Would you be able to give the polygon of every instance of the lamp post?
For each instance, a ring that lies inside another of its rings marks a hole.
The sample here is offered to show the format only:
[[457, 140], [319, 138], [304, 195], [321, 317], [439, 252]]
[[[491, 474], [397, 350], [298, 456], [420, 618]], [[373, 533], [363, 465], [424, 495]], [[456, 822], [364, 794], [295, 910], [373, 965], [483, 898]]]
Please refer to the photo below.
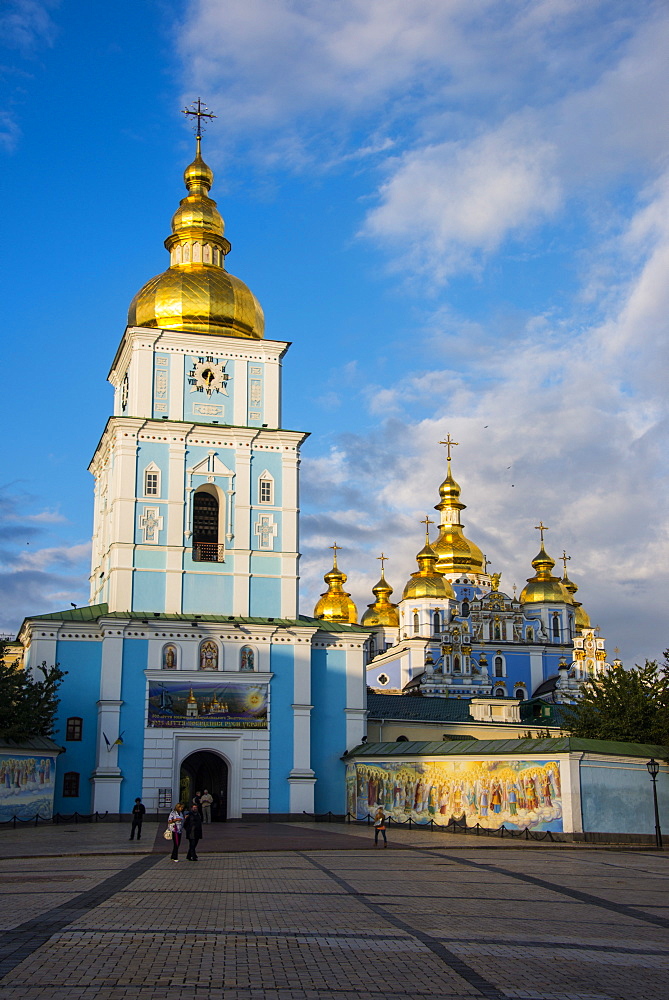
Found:
[[663, 847], [659, 816], [656, 783], [657, 775], [659, 771], [660, 767], [659, 763], [652, 758], [647, 763], [647, 768], [653, 783], [654, 812], [655, 818], [655, 827], [656, 847], [661, 850]]

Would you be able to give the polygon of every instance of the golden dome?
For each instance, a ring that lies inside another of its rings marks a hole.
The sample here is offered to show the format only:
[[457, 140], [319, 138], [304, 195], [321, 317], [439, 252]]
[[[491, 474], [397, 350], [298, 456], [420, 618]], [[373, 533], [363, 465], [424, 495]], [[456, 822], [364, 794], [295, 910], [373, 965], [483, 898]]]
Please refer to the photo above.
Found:
[[536, 571], [535, 576], [528, 579], [527, 584], [522, 591], [519, 599], [521, 604], [552, 602], [572, 604], [572, 598], [570, 594], [565, 588], [559, 578], [552, 576], [551, 572], [556, 562], [548, 555], [542, 543], [539, 553], [531, 563]]
[[565, 570], [565, 574], [561, 581], [564, 588], [570, 596], [574, 607], [574, 624], [577, 631], [591, 627], [590, 618], [580, 602], [576, 601], [574, 596], [578, 589], [577, 585], [570, 579]]
[[213, 172], [201, 158], [199, 136], [195, 159], [185, 170], [184, 179], [188, 194], [182, 201], [172, 220], [172, 233], [165, 241], [171, 260], [169, 269], [149, 280], [135, 296], [129, 308], [127, 325], [256, 339], [264, 337], [264, 315], [258, 300], [242, 281], [225, 270], [225, 257], [232, 247], [224, 235], [224, 223], [215, 203], [208, 195], [213, 179]]
[[428, 598], [455, 599], [455, 594], [450, 583], [437, 569], [438, 557], [434, 549], [430, 544], [426, 533], [426, 544], [416, 557], [420, 569], [412, 574], [404, 589], [402, 599], [413, 598]]
[[469, 540], [464, 535], [459, 512], [467, 507], [460, 500], [460, 487], [452, 476], [450, 459], [449, 458], [446, 478], [439, 488], [440, 503], [434, 508], [443, 513], [439, 536], [433, 547], [438, 557], [437, 569], [439, 573], [459, 575], [467, 573], [485, 574], [485, 563], [483, 554], [477, 545]]
[[323, 576], [328, 588], [327, 592], [322, 594], [314, 609], [314, 617], [320, 619], [339, 622], [347, 622], [353, 624], [357, 622], [357, 609], [349, 594], [343, 590], [343, 585], [347, 579], [347, 575], [338, 569], [336, 553], [337, 548], [336, 543], [332, 570]]
[[376, 599], [374, 603], [369, 605], [361, 619], [361, 624], [371, 626], [377, 625], [391, 627], [399, 627], [399, 616], [397, 605], [390, 602], [389, 598], [394, 589], [387, 583], [382, 567], [381, 578], [371, 590]]

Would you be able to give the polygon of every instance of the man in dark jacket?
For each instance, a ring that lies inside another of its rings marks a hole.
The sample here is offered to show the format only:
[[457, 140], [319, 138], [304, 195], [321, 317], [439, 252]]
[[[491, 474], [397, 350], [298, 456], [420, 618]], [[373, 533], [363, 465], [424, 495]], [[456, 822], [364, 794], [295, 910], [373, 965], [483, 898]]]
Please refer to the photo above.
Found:
[[189, 842], [189, 848], [187, 856], [187, 860], [192, 861], [198, 861], [196, 850], [198, 843], [202, 836], [202, 819], [196, 805], [193, 805], [187, 815], [183, 824], [183, 830]]
[[146, 811], [144, 806], [141, 801], [141, 798], [137, 797], [132, 811], [132, 822], [130, 840], [134, 840], [135, 830], [137, 830], [137, 840], [141, 839], [142, 822]]

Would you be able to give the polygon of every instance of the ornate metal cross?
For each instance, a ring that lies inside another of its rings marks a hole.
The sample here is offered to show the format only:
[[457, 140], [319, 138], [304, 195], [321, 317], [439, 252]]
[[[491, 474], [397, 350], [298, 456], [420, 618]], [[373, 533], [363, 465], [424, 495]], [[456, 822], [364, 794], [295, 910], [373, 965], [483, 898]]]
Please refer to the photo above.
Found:
[[447, 458], [449, 462], [451, 459], [451, 448], [458, 445], [459, 443], [452, 439], [449, 431], [447, 435], [447, 439], [438, 443], [447, 447]]
[[217, 116], [209, 112], [208, 108], [199, 98], [193, 102], [190, 108], [182, 109], [182, 113], [188, 116], [192, 116], [197, 119], [194, 128], [197, 139], [201, 139], [202, 131], [202, 119], [215, 119]]
[[541, 543], [543, 546], [544, 538], [544, 530], [551, 530], [547, 526], [543, 525], [543, 521], [540, 521], [539, 525], [535, 526], [535, 530], [539, 530], [541, 534]]

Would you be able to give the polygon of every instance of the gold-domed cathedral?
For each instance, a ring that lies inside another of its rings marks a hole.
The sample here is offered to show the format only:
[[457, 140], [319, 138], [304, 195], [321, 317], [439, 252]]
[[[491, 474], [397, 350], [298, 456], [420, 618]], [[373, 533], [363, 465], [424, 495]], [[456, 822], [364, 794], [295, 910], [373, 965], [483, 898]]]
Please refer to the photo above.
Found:
[[195, 156], [184, 172], [185, 191], [165, 242], [170, 266], [143, 285], [130, 304], [127, 323], [109, 373], [115, 403], [89, 467], [95, 483], [90, 605], [26, 619], [20, 633], [28, 670], [44, 661], [61, 663], [68, 672], [63, 686], [55, 739], [67, 747], [66, 776], [57, 786], [55, 808], [62, 813], [128, 815], [138, 794], [151, 814], [206, 787], [214, 794], [214, 818], [301, 816], [305, 813], [345, 811], [344, 751], [360, 742], [365, 731], [367, 629], [362, 628], [335, 559], [318, 617], [301, 616], [298, 605], [299, 547], [298, 473], [304, 433], [282, 427], [281, 403], [282, 362], [290, 344], [266, 338], [263, 310], [248, 286], [226, 269], [230, 249], [222, 216], [210, 194], [215, 176], [202, 155], [201, 123], [212, 118], [199, 101], [187, 113], [197, 118]]
[[459, 485], [453, 477], [451, 449], [457, 443], [447, 436], [447, 470], [435, 508], [440, 516], [436, 540], [430, 541], [431, 520], [426, 517], [426, 543], [417, 556], [418, 570], [410, 575], [397, 608], [395, 625], [376, 616], [378, 598], [361, 621], [374, 629], [368, 671], [368, 688], [377, 693], [411, 693], [430, 697], [539, 699], [556, 703], [576, 700], [582, 681], [606, 669], [604, 641], [591, 626], [586, 611], [574, 596], [578, 588], [567, 576], [566, 564], [569, 558], [563, 550], [564, 577], [554, 575], [555, 560], [545, 551], [544, 534], [548, 529], [539, 522], [540, 550], [531, 563], [534, 572], [519, 595], [506, 593], [501, 586], [502, 572], [488, 574], [488, 561], [478, 546], [466, 536], [460, 514], [465, 509]]

